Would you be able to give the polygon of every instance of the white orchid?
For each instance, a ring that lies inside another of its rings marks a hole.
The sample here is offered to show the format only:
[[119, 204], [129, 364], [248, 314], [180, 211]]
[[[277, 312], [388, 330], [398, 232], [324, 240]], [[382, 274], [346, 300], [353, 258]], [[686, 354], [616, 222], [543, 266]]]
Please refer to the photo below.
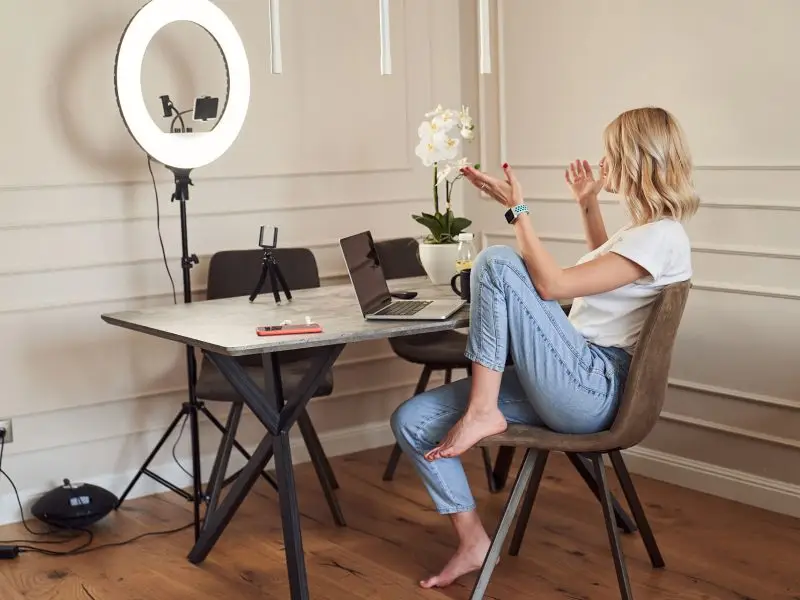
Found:
[[461, 173], [461, 169], [469, 165], [469, 160], [465, 157], [461, 157], [460, 159], [448, 162], [443, 165], [439, 164], [437, 183], [439, 185], [442, 181], [446, 180], [452, 183], [458, 178]]
[[432, 124], [440, 131], [448, 132], [458, 125], [456, 112], [450, 110], [446, 110], [433, 117]]
[[434, 110], [426, 113], [425, 117], [429, 119], [438, 115], [442, 113], [444, 110], [441, 104], [439, 104]]
[[[433, 192], [434, 210], [432, 214], [424, 213], [411, 216], [419, 223], [431, 231], [427, 239], [433, 243], [454, 243], [459, 233], [471, 225], [471, 220], [453, 215], [451, 199], [455, 182], [462, 177], [461, 169], [470, 164], [467, 158], [458, 156], [464, 140], [471, 141], [474, 137], [474, 124], [467, 107], [462, 105], [460, 112], [444, 108], [440, 103], [435, 109], [425, 114], [425, 119], [418, 127], [419, 141], [415, 149], [415, 153], [426, 167], [433, 167]], [[445, 202], [444, 210], [440, 213], [439, 188], [444, 181]]]

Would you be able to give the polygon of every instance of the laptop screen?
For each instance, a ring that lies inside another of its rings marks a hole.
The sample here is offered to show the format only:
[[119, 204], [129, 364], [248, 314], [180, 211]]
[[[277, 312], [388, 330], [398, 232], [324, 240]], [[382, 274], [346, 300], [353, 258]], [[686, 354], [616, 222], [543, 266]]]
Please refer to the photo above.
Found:
[[391, 300], [390, 294], [385, 277], [371, 233], [367, 231], [341, 239], [340, 243], [349, 274], [362, 311], [365, 315], [374, 311]]

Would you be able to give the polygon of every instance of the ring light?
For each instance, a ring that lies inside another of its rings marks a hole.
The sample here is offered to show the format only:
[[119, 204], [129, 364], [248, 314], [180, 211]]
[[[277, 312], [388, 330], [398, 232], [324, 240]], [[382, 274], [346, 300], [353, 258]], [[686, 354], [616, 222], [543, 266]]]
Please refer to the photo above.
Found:
[[[246, 51], [236, 28], [224, 12], [209, 0], [151, 0], [134, 15], [125, 30], [118, 46], [115, 67], [115, 86], [118, 105], [125, 125], [136, 142], [149, 156], [168, 167], [179, 169], [192, 169], [204, 166], [216, 160], [229, 149], [239, 134], [246, 118], [250, 96], [250, 74]], [[227, 100], [217, 123], [211, 131], [185, 134], [163, 132], [152, 119], [145, 104], [141, 83], [142, 63], [148, 46], [155, 35], [166, 26], [176, 21], [190, 21], [201, 27], [214, 38], [222, 54], [227, 76]]]

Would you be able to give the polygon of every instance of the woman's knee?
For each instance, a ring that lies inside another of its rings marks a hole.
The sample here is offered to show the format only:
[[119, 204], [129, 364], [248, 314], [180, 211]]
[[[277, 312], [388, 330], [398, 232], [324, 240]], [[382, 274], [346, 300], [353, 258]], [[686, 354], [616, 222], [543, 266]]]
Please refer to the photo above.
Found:
[[516, 264], [521, 263], [522, 259], [512, 247], [500, 245], [490, 246], [479, 253], [473, 265], [473, 271], [480, 271], [493, 268], [499, 264]]
[[406, 442], [412, 445], [414, 444], [416, 435], [424, 425], [427, 419], [428, 407], [430, 403], [430, 392], [426, 392], [409, 399], [402, 403], [392, 414], [390, 420], [390, 425], [395, 437], [398, 442]]

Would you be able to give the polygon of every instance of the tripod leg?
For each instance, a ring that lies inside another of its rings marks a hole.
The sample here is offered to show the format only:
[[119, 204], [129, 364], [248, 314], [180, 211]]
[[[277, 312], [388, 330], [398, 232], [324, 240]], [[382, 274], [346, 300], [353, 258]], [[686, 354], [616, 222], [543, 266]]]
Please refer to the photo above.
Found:
[[261, 273], [257, 284], [250, 296], [248, 300], [252, 303], [256, 298], [261, 291], [263, 287], [266, 280], [267, 274], [267, 270], [268, 266], [266, 262], [265, 262], [262, 267]]
[[285, 294], [288, 301], [291, 301], [292, 298], [291, 291], [281, 270], [279, 266], [276, 261], [272, 266], [275, 273]]
[[275, 271], [275, 264], [268, 266], [268, 272], [270, 279], [271, 285], [276, 304], [281, 304], [280, 292], [280, 288], [278, 287], [278, 283]]
[[147, 471], [150, 464], [158, 453], [179, 423], [182, 418], [186, 415], [186, 410], [182, 409], [176, 416], [164, 434], [145, 461], [140, 469], [131, 481], [126, 489], [117, 502], [115, 509], [119, 509], [131, 491], [143, 474]]

